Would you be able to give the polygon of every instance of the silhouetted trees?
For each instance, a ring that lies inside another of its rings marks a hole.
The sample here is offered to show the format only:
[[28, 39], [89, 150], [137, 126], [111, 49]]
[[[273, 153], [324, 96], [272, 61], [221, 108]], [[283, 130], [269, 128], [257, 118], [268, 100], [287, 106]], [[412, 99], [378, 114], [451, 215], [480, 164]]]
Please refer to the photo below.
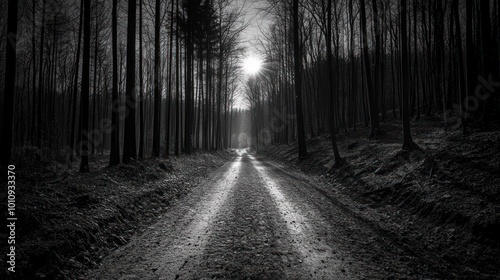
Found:
[[15, 80], [16, 82], [16, 61], [17, 39], [18, 13], [18, 2], [15, 0], [9, 0], [8, 5], [7, 36], [6, 56], [5, 85], [3, 111], [2, 137], [0, 144], [0, 157], [3, 164], [10, 164], [12, 152], [12, 140], [14, 108]]
[[126, 80], [125, 117], [123, 159], [123, 163], [128, 163], [137, 158], [136, 135], [136, 73], [135, 69], [136, 65], [136, 8], [136, 0], [130, 0], [128, 3], [127, 38], [127, 51], [126, 74]]
[[161, 25], [161, 0], [155, 0], [155, 11], [154, 34], [155, 41], [154, 48], [154, 109], [153, 140], [152, 157], [160, 157], [160, 131], [161, 109], [161, 91], [160, 84], [161, 86], [160, 75], [161, 68], [160, 62], [161, 48], [160, 43], [161, 35], [160, 31]]
[[[0, 92], [4, 101], [2, 133], [2, 153], [33, 160], [65, 154], [69, 166], [73, 165], [75, 155], [80, 161], [80, 171], [89, 172], [95, 157], [109, 152], [109, 166], [150, 156], [169, 155], [170, 151], [178, 155], [182, 152], [191, 153], [199, 149], [211, 150], [227, 148], [230, 144], [230, 121], [238, 74], [237, 62], [242, 52], [239, 36], [246, 25], [240, 21], [241, 9], [234, 6], [231, 0], [198, 1], [158, 0], [124, 1], [43, 0], [19, 1], [19, 28], [25, 30], [17, 40], [17, 57], [12, 54], [11, 43], [0, 45], [1, 63]], [[7, 31], [3, 15], [0, 19], [0, 39], [4, 42], [16, 42], [12, 27]], [[14, 13], [1, 1], [0, 7], [1, 13], [13, 18]], [[11, 149], [7, 139], [12, 139], [15, 144]], [[9, 38], [4, 30], [12, 33]], [[12, 128], [7, 124], [12, 120]]]
[[414, 143], [411, 135], [410, 120], [409, 104], [410, 86], [410, 78], [409, 57], [407, 35], [407, 0], [401, 0], [400, 7], [400, 28], [401, 48], [400, 52], [401, 56], [402, 86], [402, 102], [403, 136], [403, 150], [410, 151], [418, 149], [418, 146]]
[[[446, 129], [461, 129], [465, 134], [478, 128], [485, 129], [498, 117], [499, 43], [499, 3], [486, 0], [450, 0], [442, 1], [406, 0], [406, 10], [400, 1], [384, 0], [294, 1], [270, 0], [266, 13], [272, 25], [262, 34], [261, 50], [265, 63], [262, 72], [242, 83], [239, 63], [244, 53], [241, 34], [246, 25], [241, 20], [242, 9], [232, 0], [148, 0], [134, 1], [33, 0], [18, 2], [18, 30], [14, 71], [12, 61], [11, 7], [4, 1], [0, 2], [0, 42], [9, 42], [0, 46], [0, 92], [4, 101], [2, 119], [2, 160], [11, 154], [15, 160], [66, 156], [68, 165], [74, 164], [74, 157], [79, 158], [82, 172], [90, 170], [95, 157], [109, 154], [109, 165], [117, 165], [121, 160], [128, 162], [151, 155], [155, 157], [205, 150], [223, 149], [232, 145], [237, 129], [233, 119], [239, 115], [233, 108], [235, 97], [242, 88], [246, 90], [253, 130], [250, 136], [256, 145], [288, 144], [299, 139], [301, 155], [305, 154], [307, 138], [330, 133], [335, 162], [341, 164], [343, 160], [337, 147], [336, 134], [365, 125], [370, 126], [373, 139], [379, 137], [389, 116], [403, 119], [403, 138], [408, 139], [411, 123], [422, 115], [437, 115], [443, 118]], [[411, 141], [405, 140], [404, 149], [418, 148]], [[15, 143], [9, 149], [8, 138]]]
[[[333, 1], [321, 0], [299, 1], [299, 28], [291, 28], [296, 18], [288, 16], [296, 1], [268, 0], [267, 14], [272, 23], [263, 35], [262, 47], [268, 70], [248, 82], [247, 91], [248, 99], [255, 117], [253, 138], [256, 145], [284, 143], [297, 139], [302, 125], [290, 120], [299, 119], [300, 113], [294, 98], [298, 93], [304, 101], [304, 129], [311, 138], [330, 130], [335, 162], [343, 163], [336, 144], [336, 134], [349, 129], [355, 130], [360, 123], [370, 127], [370, 138], [376, 138], [383, 134], [383, 124], [389, 115], [403, 120], [403, 150], [419, 149], [411, 137], [411, 122], [418, 119], [422, 113], [442, 116], [446, 130], [470, 127], [487, 128], [493, 118], [498, 118], [498, 87], [495, 81], [499, 79], [498, 45], [498, 2], [485, 0], [470, 1], [460, 0], [435, 1], [415, 0], [398, 1], [386, 0], [351, 0]], [[294, 45], [292, 33], [298, 30], [301, 48], [302, 71], [300, 79], [292, 79], [294, 71], [291, 61], [296, 60], [291, 51]]]
[[112, 166], [120, 163], [120, 133], [119, 110], [118, 81], [119, 77], [118, 68], [118, 58], [117, 47], [118, 43], [117, 32], [117, 16], [118, 0], [113, 0], [112, 9], [112, 101], [111, 108], [112, 112], [111, 129], [110, 160], [109, 166]]
[[91, 11], [90, 8], [90, 1], [84, 1], [83, 11], [84, 15], [83, 20], [83, 56], [81, 89], [80, 110], [80, 124], [81, 154], [80, 172], [90, 172], [88, 159], [89, 153], [89, 112], [89, 102], [90, 80], [90, 20]]
[[293, 35], [294, 57], [294, 67], [295, 97], [297, 117], [299, 158], [304, 158], [307, 154], [305, 139], [304, 124], [302, 109], [302, 78], [301, 74], [302, 62], [302, 58], [299, 34], [299, 5], [298, 0], [293, 0]]

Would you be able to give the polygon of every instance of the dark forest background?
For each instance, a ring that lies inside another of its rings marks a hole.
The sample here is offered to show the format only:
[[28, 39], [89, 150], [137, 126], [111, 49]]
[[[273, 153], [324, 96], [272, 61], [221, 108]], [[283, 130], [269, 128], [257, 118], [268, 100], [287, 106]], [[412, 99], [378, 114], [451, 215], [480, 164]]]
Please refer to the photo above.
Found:
[[[2, 160], [35, 160], [45, 157], [63, 157], [69, 165], [80, 158], [80, 170], [89, 171], [88, 156], [110, 153], [110, 165], [148, 157], [164, 157], [197, 151], [287, 143], [298, 140], [300, 157], [306, 155], [305, 139], [331, 132], [336, 162], [343, 160], [336, 147], [335, 134], [362, 126], [371, 127], [369, 138], [383, 134], [383, 122], [391, 118], [403, 120], [403, 150], [420, 149], [411, 138], [410, 122], [423, 116], [440, 114], [447, 130], [461, 129], [465, 134], [477, 129], [488, 129], [493, 121], [498, 121], [500, 6], [497, 1], [363, 0], [268, 1], [264, 13], [272, 23], [263, 33], [258, 48], [262, 49], [263, 69], [258, 75], [242, 77], [240, 61], [245, 54], [242, 34], [248, 24], [242, 21], [242, 2], [227, 0], [137, 0], [127, 1], [29, 0], [13, 1], [1, 0], [0, 5], [0, 88], [2, 107]], [[246, 98], [248, 109], [235, 106], [238, 93]]]

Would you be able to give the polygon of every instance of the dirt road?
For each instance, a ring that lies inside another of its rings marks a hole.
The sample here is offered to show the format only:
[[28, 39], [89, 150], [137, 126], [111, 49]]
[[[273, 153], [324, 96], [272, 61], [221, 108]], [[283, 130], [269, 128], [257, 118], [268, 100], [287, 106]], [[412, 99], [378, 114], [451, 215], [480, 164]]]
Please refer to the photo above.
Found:
[[307, 180], [304, 176], [242, 151], [239, 156], [213, 174], [190, 194], [175, 204], [142, 234], [104, 259], [102, 266], [86, 275], [90, 279], [188, 279], [211, 278], [234, 279], [361, 279], [388, 278], [427, 279], [440, 278], [438, 264], [414, 253], [410, 246], [402, 246], [376, 225]]

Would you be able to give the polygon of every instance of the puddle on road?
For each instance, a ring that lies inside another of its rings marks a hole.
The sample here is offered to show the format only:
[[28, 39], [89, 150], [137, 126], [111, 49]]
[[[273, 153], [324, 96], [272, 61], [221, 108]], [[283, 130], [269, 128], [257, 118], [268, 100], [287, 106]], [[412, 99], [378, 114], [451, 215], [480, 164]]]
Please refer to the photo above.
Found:
[[252, 155], [248, 155], [266, 186], [267, 189], [275, 201], [278, 209], [282, 218], [285, 222], [295, 248], [300, 255], [305, 266], [313, 276], [322, 278], [324, 277], [329, 278], [333, 276], [332, 273], [338, 272], [339, 268], [339, 262], [331, 255], [332, 249], [328, 244], [323, 241], [324, 237], [319, 235], [312, 227], [313, 221], [307, 218], [298, 206], [288, 199], [280, 189], [279, 185], [271, 178], [267, 172], [265, 167], [260, 164]]

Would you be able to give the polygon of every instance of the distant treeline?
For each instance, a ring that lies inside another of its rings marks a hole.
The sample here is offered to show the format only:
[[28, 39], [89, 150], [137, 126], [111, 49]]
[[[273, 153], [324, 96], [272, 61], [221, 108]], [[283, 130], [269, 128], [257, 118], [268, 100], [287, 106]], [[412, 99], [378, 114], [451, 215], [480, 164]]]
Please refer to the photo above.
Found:
[[[157, 157], [190, 153], [196, 149], [210, 150], [229, 147], [231, 138], [230, 125], [239, 68], [237, 63], [242, 51], [240, 35], [245, 26], [240, 17], [242, 10], [229, 0], [132, 0], [128, 1], [66, 0], [21, 0], [17, 1], [0, 1], [0, 62], [0, 91], [7, 101], [2, 107], [4, 114], [13, 116], [12, 120], [4, 118], [4, 123], [13, 123], [12, 127], [4, 126], [2, 137], [6, 144], [2, 146], [3, 160], [9, 161], [12, 154], [18, 161], [31, 155], [36, 158], [63, 154], [71, 164], [77, 154], [81, 160], [81, 171], [89, 171], [88, 155], [111, 151], [110, 165], [152, 156]], [[14, 64], [5, 61], [14, 54]], [[13, 138], [13, 144], [6, 143]]]
[[[300, 140], [300, 130], [312, 137], [327, 132], [338, 132], [356, 128], [360, 124], [371, 127], [370, 137], [376, 137], [383, 128], [380, 123], [390, 117], [403, 119], [405, 131], [404, 149], [410, 150], [418, 148], [412, 141], [409, 127], [410, 119], [417, 119], [424, 115], [442, 114], [448, 129], [462, 129], [465, 133], [470, 128], [487, 128], [494, 119], [498, 120], [500, 76], [499, 71], [500, 6], [498, 1], [482, 0], [450, 0], [446, 1], [412, 0], [393, 1], [387, 0], [327, 0], [293, 1], [268, 0], [269, 6], [268, 12], [273, 23], [261, 46], [265, 54], [266, 70], [247, 83], [247, 95], [251, 104], [256, 144], [288, 143], [293, 140]], [[297, 125], [302, 117], [304, 127]], [[303, 108], [302, 116], [296, 109]], [[296, 88], [300, 78], [301, 88]], [[300, 69], [293, 69], [298, 64]], [[300, 95], [301, 103], [297, 106]]]

